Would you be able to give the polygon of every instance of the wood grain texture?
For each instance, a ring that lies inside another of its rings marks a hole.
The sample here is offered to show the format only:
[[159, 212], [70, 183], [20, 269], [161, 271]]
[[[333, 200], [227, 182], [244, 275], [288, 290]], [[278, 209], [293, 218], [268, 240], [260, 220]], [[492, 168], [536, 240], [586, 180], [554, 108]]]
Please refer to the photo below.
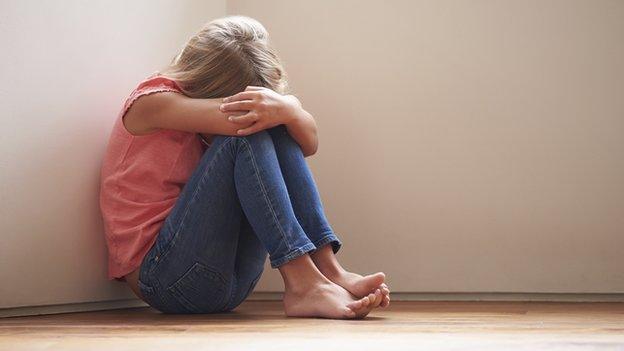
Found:
[[284, 316], [280, 302], [248, 301], [231, 313], [212, 315], [165, 315], [148, 308], [0, 319], [0, 350], [133, 350], [161, 348], [168, 350], [317, 350], [321, 349], [342, 350], [535, 350], [579, 350], [583, 349], [624, 350], [624, 303], [486, 302], [393, 302], [391, 308], [375, 311], [368, 319], [356, 321], [288, 318]]

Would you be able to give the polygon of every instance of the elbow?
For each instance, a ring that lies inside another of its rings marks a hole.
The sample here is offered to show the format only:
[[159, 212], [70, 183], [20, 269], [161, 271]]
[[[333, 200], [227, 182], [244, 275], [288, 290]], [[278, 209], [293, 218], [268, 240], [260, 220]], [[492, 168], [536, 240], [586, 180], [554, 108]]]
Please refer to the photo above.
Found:
[[303, 150], [302, 149], [304, 157], [308, 157], [314, 155], [318, 150], [318, 143], [316, 144]]

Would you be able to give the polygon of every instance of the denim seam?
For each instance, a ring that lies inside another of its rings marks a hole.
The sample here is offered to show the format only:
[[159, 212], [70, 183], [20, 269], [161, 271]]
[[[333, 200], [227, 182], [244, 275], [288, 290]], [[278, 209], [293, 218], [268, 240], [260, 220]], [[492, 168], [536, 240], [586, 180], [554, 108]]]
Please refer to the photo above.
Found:
[[290, 251], [285, 255], [281, 257], [271, 260], [271, 264], [272, 268], [276, 268], [289, 261], [293, 259], [303, 255], [309, 252], [314, 250], [316, 248], [312, 242]]
[[238, 275], [235, 270], [234, 272], [233, 270], [232, 279], [232, 289], [229, 297], [227, 301], [223, 306], [224, 309], [228, 309], [232, 302], [235, 297], [236, 293], [238, 289]]
[[326, 244], [333, 241], [340, 241], [334, 232], [330, 231], [329, 232], [325, 232], [320, 235], [324, 235], [319, 239], [313, 242], [314, 245], [318, 247]]
[[154, 263], [148, 273], [153, 272], [159, 264], [167, 255], [167, 254], [176, 242], [180, 231], [184, 224], [188, 216], [191, 207], [191, 203], [196, 199], [197, 195], [201, 189], [210, 170], [211, 170], [217, 159], [217, 156], [221, 154], [227, 145], [231, 142], [232, 138], [227, 138], [216, 152], [213, 160], [209, 163], [198, 182], [198, 185], [192, 195], [190, 199], [187, 203], [183, 213], [182, 218], [175, 231], [169, 243], [167, 243], [167, 250], [160, 253], [158, 261]]
[[290, 245], [289, 240], [287, 240], [286, 235], [277, 217], [277, 214], [273, 208], [272, 204], [265, 186], [260, 176], [260, 172], [257, 166], [257, 163], [255, 159], [251, 145], [245, 138], [241, 138], [244, 144], [248, 148], [251, 159], [252, 165], [256, 174], [256, 177], [261, 189], [266, 202], [276, 223], [283, 240], [287, 246], [288, 250], [292, 249]]

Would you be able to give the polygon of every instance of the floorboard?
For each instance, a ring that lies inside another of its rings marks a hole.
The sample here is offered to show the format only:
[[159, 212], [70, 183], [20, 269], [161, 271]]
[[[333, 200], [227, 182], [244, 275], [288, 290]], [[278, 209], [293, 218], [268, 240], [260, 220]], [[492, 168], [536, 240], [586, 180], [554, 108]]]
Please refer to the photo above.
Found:
[[376, 311], [365, 320], [349, 321], [317, 319], [286, 318], [278, 301], [248, 301], [233, 312], [215, 315], [165, 315], [149, 308], [141, 308], [28, 317], [0, 318], [0, 350], [134, 350], [160, 348], [164, 350], [345, 350], [538, 350], [624, 350], [624, 303], [491, 302], [407, 302], [393, 301], [389, 308]]

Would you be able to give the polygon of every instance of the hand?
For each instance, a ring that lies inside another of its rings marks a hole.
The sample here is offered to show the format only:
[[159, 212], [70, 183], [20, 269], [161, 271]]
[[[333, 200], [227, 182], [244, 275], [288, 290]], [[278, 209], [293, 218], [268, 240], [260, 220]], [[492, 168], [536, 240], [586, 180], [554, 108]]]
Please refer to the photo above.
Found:
[[282, 95], [268, 88], [253, 86], [248, 86], [244, 91], [229, 97], [224, 98], [220, 110], [224, 113], [229, 114], [229, 121], [250, 126], [237, 131], [237, 135], [247, 135], [282, 124], [286, 124], [290, 123], [297, 118], [297, 110], [302, 107], [298, 99], [292, 95]]

